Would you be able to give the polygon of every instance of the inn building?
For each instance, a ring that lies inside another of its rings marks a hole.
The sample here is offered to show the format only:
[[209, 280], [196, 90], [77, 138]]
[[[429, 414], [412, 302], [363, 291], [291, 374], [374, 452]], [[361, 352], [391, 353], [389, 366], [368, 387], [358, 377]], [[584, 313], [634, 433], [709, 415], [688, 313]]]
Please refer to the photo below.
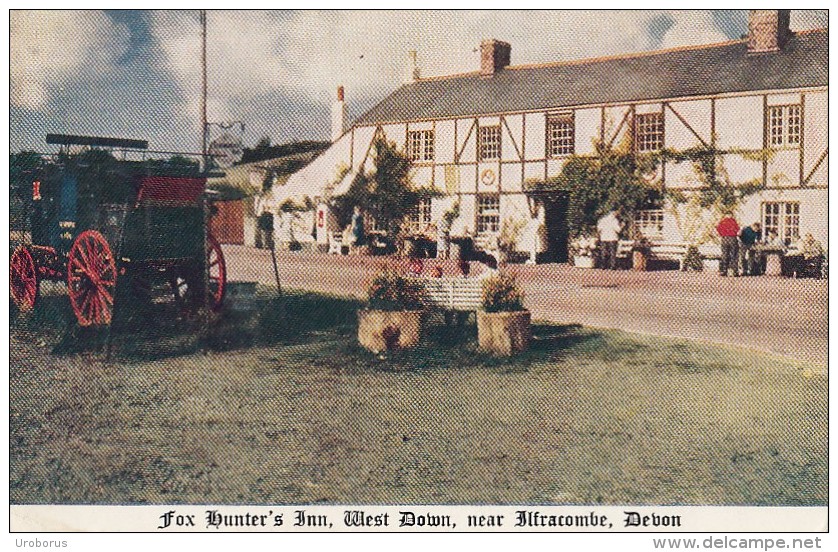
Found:
[[[301, 230], [295, 235], [324, 247], [338, 229], [329, 211], [330, 198], [345, 192], [358, 171], [372, 169], [371, 146], [378, 137], [394, 142], [413, 162], [413, 184], [437, 188], [443, 195], [420, 203], [410, 220], [417, 228], [440, 221], [442, 214], [458, 201], [460, 216], [453, 224], [452, 234], [471, 233], [479, 243], [496, 236], [507, 218], [527, 221], [542, 215], [547, 232], [547, 258], [562, 262], [567, 256], [566, 220], [561, 195], [544, 203], [549, 209], [539, 214], [527, 192], [529, 184], [558, 175], [570, 155], [595, 155], [594, 143], [619, 144], [628, 139], [637, 152], [681, 151], [698, 146], [715, 148], [732, 182], [760, 181], [764, 187], [746, 200], [736, 215], [741, 224], [761, 221], [765, 231], [774, 229], [787, 244], [808, 232], [827, 245], [828, 95], [828, 29], [792, 33], [789, 10], [751, 10], [747, 37], [723, 43], [539, 65], [512, 65], [512, 45], [498, 40], [484, 40], [480, 46], [480, 65], [471, 73], [421, 79], [413, 53], [405, 83], [345, 129], [345, 108], [342, 88], [332, 111], [333, 145], [274, 191], [265, 208], [275, 209], [284, 199], [307, 196], [317, 203], [317, 211], [295, 219]], [[664, 204], [639, 212], [634, 223], [652, 242], [690, 242], [682, 206]], [[690, 162], [665, 161], [649, 179], [688, 193], [701, 185]]]

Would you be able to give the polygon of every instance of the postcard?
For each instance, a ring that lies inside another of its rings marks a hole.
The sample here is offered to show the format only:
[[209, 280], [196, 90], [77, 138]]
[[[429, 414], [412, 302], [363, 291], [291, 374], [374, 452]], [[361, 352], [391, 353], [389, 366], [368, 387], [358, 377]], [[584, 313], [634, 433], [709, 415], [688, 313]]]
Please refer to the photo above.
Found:
[[828, 20], [826, 10], [400, 11], [10, 10], [9, 213], [10, 233], [9, 472], [10, 528], [23, 546], [65, 547], [75, 533], [549, 533], [571, 535], [645, 535], [645, 549], [746, 547], [819, 548], [828, 526]]

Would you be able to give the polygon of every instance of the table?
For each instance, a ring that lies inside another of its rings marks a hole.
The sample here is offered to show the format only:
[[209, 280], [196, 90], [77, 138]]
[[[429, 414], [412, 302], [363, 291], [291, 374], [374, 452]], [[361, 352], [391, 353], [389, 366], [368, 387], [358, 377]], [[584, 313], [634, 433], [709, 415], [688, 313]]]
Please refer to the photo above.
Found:
[[754, 245], [754, 251], [759, 255], [765, 259], [765, 265], [764, 276], [782, 276], [782, 270], [783, 258], [785, 254], [785, 248], [782, 246], [768, 245]]

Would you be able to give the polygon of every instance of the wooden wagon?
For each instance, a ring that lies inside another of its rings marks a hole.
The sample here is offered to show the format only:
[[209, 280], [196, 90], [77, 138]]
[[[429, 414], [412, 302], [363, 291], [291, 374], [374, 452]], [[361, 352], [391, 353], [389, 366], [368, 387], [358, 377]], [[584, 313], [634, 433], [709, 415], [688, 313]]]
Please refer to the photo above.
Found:
[[[80, 326], [108, 325], [112, 321], [118, 282], [137, 295], [165, 286], [185, 310], [205, 305], [212, 310], [220, 310], [225, 296], [226, 268], [221, 246], [207, 230], [206, 175], [197, 172], [197, 164], [118, 160], [109, 152], [97, 148], [83, 152], [71, 155], [64, 151], [32, 175], [31, 240], [16, 247], [10, 258], [10, 293], [17, 307], [23, 311], [34, 309], [38, 303], [40, 284], [46, 280], [65, 282], [73, 311]], [[135, 150], [146, 148], [146, 142], [58, 135], [48, 135], [47, 142], [63, 145], [106, 146]]]

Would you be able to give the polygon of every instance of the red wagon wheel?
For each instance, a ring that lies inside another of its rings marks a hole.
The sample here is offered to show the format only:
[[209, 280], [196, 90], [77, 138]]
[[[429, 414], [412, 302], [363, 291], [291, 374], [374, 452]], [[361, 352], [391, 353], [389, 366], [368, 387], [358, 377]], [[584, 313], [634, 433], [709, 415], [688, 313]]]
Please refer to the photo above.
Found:
[[220, 245], [213, 235], [208, 233], [207, 236], [207, 258], [208, 278], [209, 288], [208, 292], [210, 297], [209, 305], [213, 311], [217, 311], [222, 307], [226, 286], [226, 265], [222, 250]]
[[68, 292], [73, 310], [81, 326], [110, 324], [112, 316], [116, 283], [116, 272], [115, 259], [107, 242], [99, 232], [88, 230], [78, 236], [71, 247], [68, 258]]
[[28, 311], [33, 309], [37, 300], [39, 292], [39, 282], [35, 265], [33, 258], [28, 248], [24, 246], [19, 246], [13, 253], [10, 259], [10, 289], [12, 297], [19, 310], [24, 311]]
[[[226, 265], [221, 246], [212, 235], [207, 234], [207, 265], [208, 275], [207, 306], [214, 311], [218, 311], [222, 307], [226, 285]], [[197, 298], [189, 294], [191, 289], [196, 289], [200, 287], [195, 280], [200, 277], [200, 273], [186, 268], [182, 268], [174, 272], [171, 283], [176, 300], [188, 309], [194, 307]]]

